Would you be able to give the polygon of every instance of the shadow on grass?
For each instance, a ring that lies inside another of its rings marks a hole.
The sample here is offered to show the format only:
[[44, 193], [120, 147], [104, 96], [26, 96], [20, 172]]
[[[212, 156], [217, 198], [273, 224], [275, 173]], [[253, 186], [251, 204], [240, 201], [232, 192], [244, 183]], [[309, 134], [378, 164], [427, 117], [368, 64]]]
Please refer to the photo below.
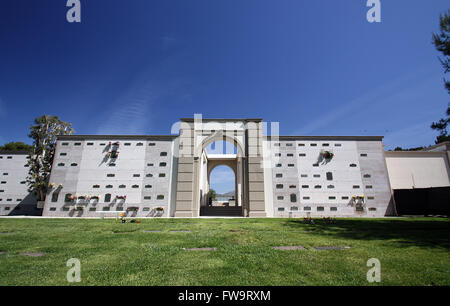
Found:
[[428, 247], [437, 247], [450, 249], [450, 224], [449, 220], [417, 220], [411, 219], [407, 220], [395, 219], [375, 219], [347, 220], [339, 219], [333, 224], [328, 224], [323, 220], [315, 219], [315, 225], [306, 224], [301, 220], [289, 220], [285, 222], [285, 226], [300, 229], [304, 229], [313, 235], [323, 235], [329, 237], [358, 240], [364, 240], [368, 241], [373, 240], [394, 240], [393, 243], [400, 247], [409, 247], [413, 246]]

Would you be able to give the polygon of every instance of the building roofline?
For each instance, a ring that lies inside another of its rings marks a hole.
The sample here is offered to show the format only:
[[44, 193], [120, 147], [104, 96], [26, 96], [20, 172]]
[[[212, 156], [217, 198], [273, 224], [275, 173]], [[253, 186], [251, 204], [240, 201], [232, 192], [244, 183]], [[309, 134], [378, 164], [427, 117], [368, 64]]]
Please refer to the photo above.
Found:
[[[202, 122], [209, 122], [213, 121], [222, 122], [233, 122], [237, 121], [252, 122], [261, 122], [264, 120], [261, 118], [202, 118]], [[180, 118], [180, 121], [189, 122], [194, 122], [194, 118]]]
[[[109, 140], [113, 139], [122, 140], [128, 139], [129, 140], [173, 140], [180, 135], [60, 135], [56, 137], [59, 140]], [[276, 137], [268, 136], [264, 136], [268, 140], [276, 139], [281, 140], [323, 140], [334, 141], [332, 140], [341, 141], [348, 140], [371, 141], [382, 141], [385, 136], [280, 136]]]
[[28, 151], [0, 151], [0, 155], [28, 155], [31, 153]]
[[427, 151], [433, 149], [444, 146], [449, 147], [450, 147], [450, 141], [447, 141], [437, 144], [431, 146], [423, 149], [423, 151]]
[[59, 140], [173, 140], [180, 135], [60, 135], [56, 137]]
[[385, 156], [388, 157], [403, 157], [407, 156], [411, 157], [418, 156], [431, 156], [429, 157], [438, 156], [446, 156], [446, 152], [444, 151], [424, 151], [420, 150], [418, 151], [385, 151]]
[[333, 140], [340, 141], [350, 140], [367, 141], [382, 141], [384, 137], [385, 136], [277, 136], [279, 137], [266, 136], [267, 140], [277, 139], [282, 140], [322, 140], [335, 141]]

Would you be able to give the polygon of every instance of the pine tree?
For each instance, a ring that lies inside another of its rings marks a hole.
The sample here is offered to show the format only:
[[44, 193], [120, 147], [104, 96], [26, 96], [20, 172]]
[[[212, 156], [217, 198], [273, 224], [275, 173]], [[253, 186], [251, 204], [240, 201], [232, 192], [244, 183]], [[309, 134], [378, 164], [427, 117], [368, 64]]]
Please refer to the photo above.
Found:
[[[450, 10], [447, 12], [440, 16], [440, 33], [433, 34], [433, 42], [437, 50], [443, 54], [443, 57], [439, 58], [440, 61], [444, 69], [444, 74], [450, 72]], [[432, 129], [439, 131], [440, 135], [436, 139], [436, 143], [440, 143], [446, 141], [450, 141], [450, 137], [447, 132], [447, 127], [449, 123], [450, 109], [450, 104], [449, 102], [446, 113], [446, 117], [441, 119], [437, 122], [433, 122], [431, 126]], [[445, 86], [450, 95], [450, 81], [444, 80]]]

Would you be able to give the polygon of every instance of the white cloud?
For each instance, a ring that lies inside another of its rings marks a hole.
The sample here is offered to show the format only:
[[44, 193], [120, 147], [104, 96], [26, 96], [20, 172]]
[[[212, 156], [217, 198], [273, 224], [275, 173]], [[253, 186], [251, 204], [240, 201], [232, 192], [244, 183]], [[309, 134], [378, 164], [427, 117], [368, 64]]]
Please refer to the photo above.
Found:
[[113, 105], [101, 116], [104, 118], [97, 131], [98, 134], [129, 134], [127, 135], [134, 134], [148, 134], [149, 128], [150, 130], [151, 118], [150, 109], [156, 98], [156, 96], [151, 89], [151, 84], [147, 82], [140, 85], [136, 85], [127, 93], [122, 97], [110, 105]]
[[5, 108], [4, 103], [1, 97], [0, 98], [0, 116], [4, 116], [6, 113], [6, 112]]
[[174, 37], [166, 35], [161, 38], [162, 42], [162, 48], [163, 50], [167, 50], [177, 45], [177, 41]]
[[[185, 80], [179, 76], [167, 76], [167, 72], [172, 70], [173, 67], [177, 66], [179, 61], [184, 60], [180, 52], [173, 52], [157, 63], [144, 63], [136, 73], [133, 82], [125, 93], [115, 101], [111, 101], [110, 106], [99, 116], [104, 120], [98, 125], [97, 134], [149, 134], [151, 131], [153, 118], [158, 110], [157, 103], [163, 103], [168, 99], [176, 101], [182, 101], [191, 97], [189, 86], [190, 82]], [[170, 36], [165, 36], [161, 38], [163, 47], [168, 48], [178, 43], [178, 39]], [[152, 111], [154, 107], [156, 111]]]
[[[4, 109], [4, 104], [2, 99], [0, 96], [0, 117], [3, 117], [6, 113], [6, 111]], [[4, 144], [4, 139], [0, 134], [0, 144]]]
[[[332, 129], [333, 124], [339, 120], [344, 121], [350, 121], [356, 118], [371, 118], [373, 114], [368, 111], [369, 108], [386, 111], [392, 108], [395, 103], [404, 102], [407, 96], [412, 98], [415, 94], [413, 91], [423, 87], [431, 81], [430, 73], [422, 71], [415, 71], [414, 73], [410, 73], [388, 82], [367, 92], [361, 96], [346, 103], [338, 104], [338, 106], [323, 115], [317, 116], [315, 120], [311, 121], [302, 128], [294, 132], [295, 135], [308, 135], [322, 128], [328, 128]], [[422, 79], [417, 79], [419, 75]]]
[[146, 103], [142, 101], [135, 101], [137, 102], [132, 102], [125, 105], [118, 105], [119, 109], [111, 112], [106, 121], [99, 127], [98, 132], [100, 134], [145, 134], [147, 124], [146, 119], [147, 109], [148, 107]]
[[383, 141], [385, 145], [386, 150], [394, 149], [399, 146], [403, 148], [409, 148], [423, 146], [427, 146], [434, 143], [433, 140], [437, 137], [438, 133], [430, 128], [430, 121], [426, 121], [410, 125], [403, 128], [399, 130], [386, 134]]

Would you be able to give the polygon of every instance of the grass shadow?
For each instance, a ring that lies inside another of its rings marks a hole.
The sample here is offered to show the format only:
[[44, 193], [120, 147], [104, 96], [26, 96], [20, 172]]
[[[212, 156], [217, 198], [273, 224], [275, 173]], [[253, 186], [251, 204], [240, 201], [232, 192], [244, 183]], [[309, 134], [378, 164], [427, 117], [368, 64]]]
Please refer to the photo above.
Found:
[[450, 222], [444, 219], [440, 220], [433, 219], [427, 220], [420, 220], [384, 219], [362, 219], [358, 220], [350, 219], [337, 219], [334, 224], [327, 223], [323, 220], [315, 219], [315, 225], [305, 224], [303, 220], [294, 219], [286, 221], [284, 225], [290, 228], [308, 230], [311, 235], [323, 235], [329, 237], [357, 240], [367, 240], [365, 241], [378, 240], [395, 241], [399, 247], [404, 247], [417, 246], [431, 248], [440, 247], [450, 249]]

